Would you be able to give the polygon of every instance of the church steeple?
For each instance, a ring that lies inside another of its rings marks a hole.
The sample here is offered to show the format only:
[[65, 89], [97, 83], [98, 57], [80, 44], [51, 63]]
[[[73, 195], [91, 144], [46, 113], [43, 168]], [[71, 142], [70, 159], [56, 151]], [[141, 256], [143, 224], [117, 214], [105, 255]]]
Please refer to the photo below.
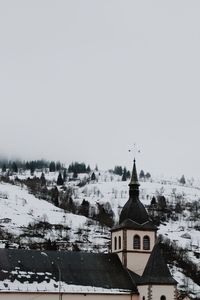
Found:
[[125, 221], [128, 220], [134, 221], [133, 222], [141, 225], [149, 221], [149, 218], [145, 208], [139, 199], [139, 189], [140, 183], [139, 185], [138, 179], [135, 158], [133, 164], [133, 169], [130, 183], [129, 184], [129, 199], [124, 206], [122, 210], [120, 215], [119, 222], [120, 224]]
[[138, 181], [138, 179], [136, 167], [136, 160], [134, 159], [133, 163], [133, 167], [131, 179], [129, 186], [136, 185], [140, 186], [138, 185], [140, 185]]
[[133, 201], [137, 201], [139, 196], [139, 189], [140, 183], [139, 185], [138, 179], [136, 167], [136, 162], [134, 158], [133, 164], [133, 168], [132, 173], [131, 180], [129, 184], [129, 193], [130, 199], [131, 197]]
[[133, 164], [133, 168], [131, 178], [129, 185], [129, 198], [122, 209], [121, 213], [119, 217], [119, 224], [112, 228], [112, 252], [118, 253], [123, 265], [131, 270], [141, 276], [143, 272], [151, 252], [155, 243], [157, 229], [149, 218], [148, 214], [144, 206], [141, 202], [139, 198], [139, 187], [140, 185], [138, 179], [135, 158]]

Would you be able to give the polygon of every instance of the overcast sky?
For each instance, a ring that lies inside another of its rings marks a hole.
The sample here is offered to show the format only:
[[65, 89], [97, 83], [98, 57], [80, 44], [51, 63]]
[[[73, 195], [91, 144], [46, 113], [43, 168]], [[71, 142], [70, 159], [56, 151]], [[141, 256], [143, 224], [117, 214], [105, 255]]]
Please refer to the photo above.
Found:
[[195, 176], [200, 177], [200, 7], [200, 1], [171, 0], [166, 1], [102, 0], [23, 0], [0, 0], [0, 101], [1, 105], [0, 124], [0, 151], [2, 155], [27, 159], [45, 158], [69, 162], [74, 161], [83, 161], [94, 166], [96, 162], [100, 168], [110, 168], [117, 164], [131, 167], [132, 157], [127, 151], [136, 142], [141, 151], [137, 164], [139, 168], [157, 174]]

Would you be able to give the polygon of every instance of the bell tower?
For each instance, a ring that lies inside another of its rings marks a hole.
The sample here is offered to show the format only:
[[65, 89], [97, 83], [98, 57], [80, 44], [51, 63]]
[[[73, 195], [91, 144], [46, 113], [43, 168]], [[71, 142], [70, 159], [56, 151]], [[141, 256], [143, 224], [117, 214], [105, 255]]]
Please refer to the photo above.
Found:
[[131, 180], [129, 184], [129, 199], [125, 204], [121, 212], [119, 219], [119, 223], [117, 226], [113, 227], [111, 231], [112, 235], [112, 253], [117, 253], [121, 261], [124, 266], [137, 274], [141, 276], [144, 270], [151, 253], [156, 241], [156, 233], [157, 229], [150, 219], [147, 212], [145, 208], [139, 199], [139, 185], [138, 179], [135, 160], [134, 158]]

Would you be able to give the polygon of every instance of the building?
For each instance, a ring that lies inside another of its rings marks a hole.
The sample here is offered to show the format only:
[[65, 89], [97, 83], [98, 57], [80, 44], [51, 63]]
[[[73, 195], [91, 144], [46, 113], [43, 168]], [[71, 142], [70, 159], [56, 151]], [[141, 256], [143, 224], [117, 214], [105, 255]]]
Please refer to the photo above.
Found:
[[139, 199], [139, 184], [137, 176], [135, 160], [134, 160], [132, 176], [129, 186], [129, 199], [122, 209], [119, 220], [119, 224], [111, 230], [112, 245], [111, 253], [105, 254], [59, 251], [41, 251], [10, 249], [0, 249], [0, 299], [17, 300], [47, 299], [72, 300], [90, 299], [127, 300], [176, 300], [176, 282], [172, 277], [166, 265], [156, 242], [156, 233], [157, 229], [151, 221], [143, 205]]

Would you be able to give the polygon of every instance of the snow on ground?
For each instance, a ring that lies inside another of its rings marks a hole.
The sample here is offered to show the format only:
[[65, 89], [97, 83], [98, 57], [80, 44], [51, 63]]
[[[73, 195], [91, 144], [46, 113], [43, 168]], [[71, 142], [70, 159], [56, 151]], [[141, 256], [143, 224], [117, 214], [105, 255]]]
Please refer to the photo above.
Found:
[[[43, 221], [47, 221], [52, 224], [61, 224], [70, 227], [71, 234], [70, 239], [74, 241], [78, 238], [75, 232], [81, 228], [87, 230], [88, 226], [88, 219], [84, 217], [68, 213], [43, 200], [38, 199], [34, 196], [28, 193], [27, 188], [8, 184], [0, 183], [0, 226], [4, 226], [5, 229], [15, 234], [20, 234], [29, 223]], [[92, 205], [96, 207], [96, 203], [100, 203], [111, 207], [115, 215], [115, 221], [117, 222], [121, 209], [128, 199], [129, 192], [128, 181], [123, 182], [120, 177], [110, 173], [101, 171], [98, 177], [98, 182], [91, 182], [80, 188], [77, 185], [77, 181], [71, 181], [66, 183], [67, 186], [73, 186], [74, 190], [74, 200], [80, 203], [85, 199]], [[188, 221], [189, 211], [184, 211], [185, 216], [179, 215], [178, 221], [173, 221], [160, 225], [158, 233], [171, 240], [179, 246], [188, 250], [188, 255], [191, 260], [200, 266], [200, 260], [194, 256], [194, 252], [200, 252], [200, 236], [199, 231], [195, 230], [191, 221]], [[153, 196], [160, 195], [164, 195], [171, 203], [175, 203], [179, 196], [186, 203], [200, 200], [200, 187], [184, 186], [177, 183], [162, 180], [158, 181], [148, 181], [140, 182], [140, 199], [144, 205], [149, 205]], [[110, 238], [109, 231], [104, 229], [104, 233], [97, 228], [97, 225], [92, 225], [88, 234], [87, 241], [93, 245], [86, 250], [91, 251], [94, 244], [104, 246], [104, 251], [107, 247], [105, 240]], [[55, 182], [58, 176], [58, 172], [45, 173], [46, 179]], [[175, 278], [177, 280], [183, 277], [181, 270], [174, 270]], [[25, 179], [31, 174], [22, 174], [17, 177]], [[199, 294], [199, 287], [192, 283], [196, 287], [194, 288]], [[39, 178], [42, 172], [34, 174]], [[86, 175], [82, 174], [80, 179], [84, 179]], [[52, 230], [51, 235], [55, 233]]]
[[200, 297], [200, 286], [193, 282], [193, 280], [188, 277], [187, 277], [183, 274], [183, 270], [174, 266], [171, 268], [171, 272], [174, 278], [177, 282], [177, 287], [181, 290], [186, 291], [190, 294], [188, 295], [192, 297], [195, 295], [197, 298]]
[[[78, 293], [97, 294], [101, 293], [102, 294], [130, 294], [130, 290], [117, 289], [103, 288], [99, 287], [89, 286], [76, 285], [68, 284], [62, 281], [58, 282], [52, 279], [51, 278], [50, 282], [43, 281], [39, 283], [39, 282], [28, 283], [28, 280], [26, 283], [26, 281], [22, 283], [16, 280], [12, 281], [8, 280], [0, 281], [0, 289], [1, 293], [5, 291], [6, 292], [30, 292], [34, 293], [43, 292], [60, 293], [64, 292], [68, 293], [72, 293], [74, 292]], [[20, 271], [19, 273], [18, 271], [19, 275], [20, 277]]]
[[73, 226], [74, 228], [78, 228], [81, 226], [83, 226], [86, 221], [86, 217], [70, 214], [66, 214], [63, 210], [56, 207], [52, 204], [47, 202], [48, 201], [38, 199], [34, 196], [28, 193], [28, 191], [26, 188], [8, 184], [0, 183], [0, 221], [3, 226], [3, 219], [8, 218], [12, 220], [6, 224], [6, 227], [12, 230], [13, 228], [18, 227], [26, 227], [30, 222], [47, 221], [52, 224], [63, 224], [64, 220], [68, 226]]
[[[114, 217], [116, 223], [118, 220], [120, 211], [128, 199], [129, 195], [129, 181], [121, 181], [120, 177], [107, 172], [105, 172], [98, 178], [98, 182], [90, 183], [81, 188], [76, 188], [74, 199], [81, 203], [83, 199], [89, 201], [91, 205], [95, 205], [97, 202], [103, 204], [110, 203], [115, 216]], [[166, 199], [172, 203], [175, 203], [177, 198], [181, 196], [185, 203], [187, 202], [191, 203], [200, 199], [200, 190], [198, 187], [186, 186], [163, 180], [158, 182], [146, 181], [140, 182], [140, 200], [145, 205], [149, 205], [153, 196], [164, 195]], [[195, 250], [196, 252], [200, 252], [200, 232], [194, 229], [194, 222], [188, 220], [189, 211], [184, 211], [185, 217], [180, 214], [178, 221], [171, 221], [159, 226], [158, 234], [161, 234], [165, 237], [173, 241], [180, 247], [190, 250]], [[200, 262], [191, 251], [190, 257], [193, 262]], [[183, 234], [187, 233], [187, 235]]]
[[[78, 233], [81, 230], [88, 232], [87, 242], [88, 245], [86, 250], [91, 250], [92, 240], [94, 244], [103, 246], [104, 252], [107, 247], [105, 240], [107, 240], [108, 232], [103, 235], [103, 231], [96, 225], [92, 224], [88, 227], [90, 220], [83, 216], [76, 215], [71, 213], [67, 213], [62, 209], [56, 207], [52, 204], [44, 200], [38, 199], [33, 195], [28, 193], [28, 190], [24, 187], [4, 183], [0, 183], [0, 227], [16, 236], [22, 234], [29, 224], [37, 223], [41, 221], [45, 221], [51, 224], [60, 224], [71, 229], [66, 234], [70, 234], [70, 241], [73, 242], [83, 239], [81, 236], [82, 232]], [[49, 238], [54, 239], [58, 238], [56, 231], [52, 229], [45, 237], [47, 239]], [[42, 242], [39, 237], [38, 242]], [[37, 241], [37, 237], [33, 239]]]

